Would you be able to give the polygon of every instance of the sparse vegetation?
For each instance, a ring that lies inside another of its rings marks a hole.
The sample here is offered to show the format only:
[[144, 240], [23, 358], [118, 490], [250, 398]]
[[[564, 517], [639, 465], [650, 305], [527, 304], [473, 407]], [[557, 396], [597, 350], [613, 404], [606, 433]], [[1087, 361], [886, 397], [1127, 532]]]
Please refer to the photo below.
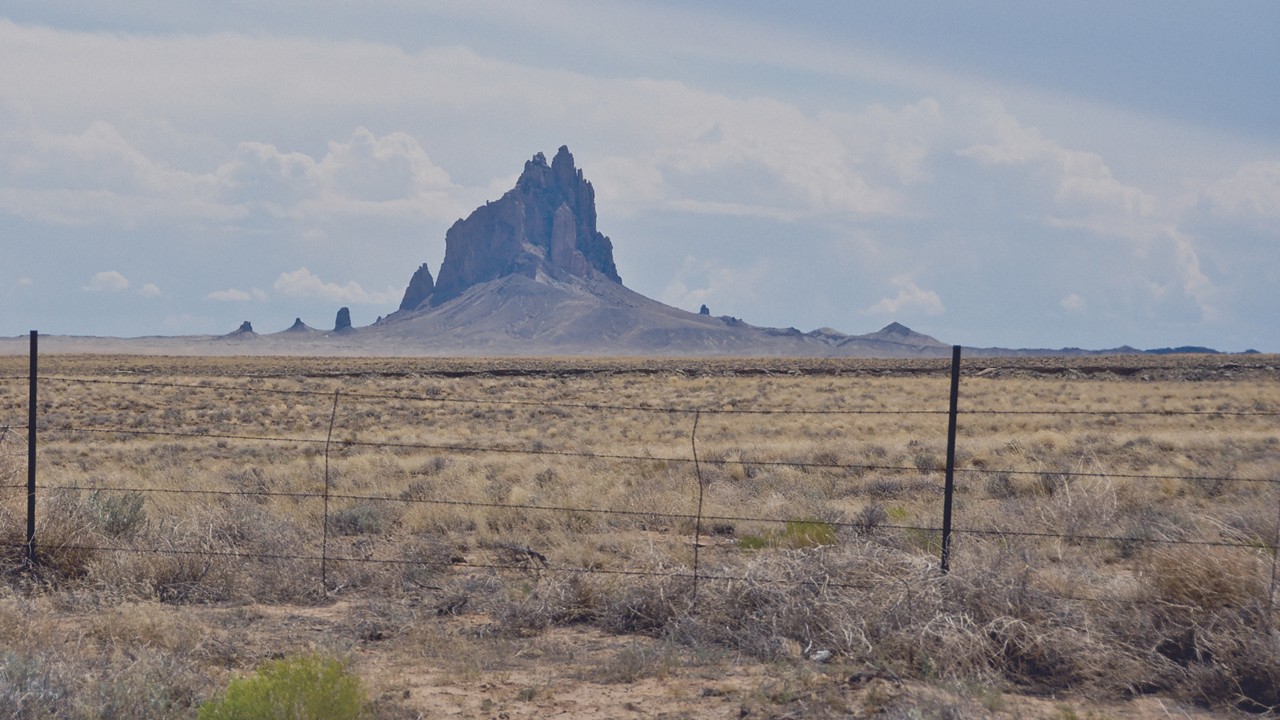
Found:
[[364, 690], [358, 678], [349, 674], [340, 660], [316, 655], [304, 655], [268, 662], [252, 676], [232, 680], [222, 696], [201, 705], [197, 720], [357, 720], [364, 715], [366, 703]]
[[[1264, 712], [1280, 706], [1279, 618], [1271, 578], [1277, 532], [1280, 382], [1274, 370], [1180, 366], [1174, 357], [1137, 372], [1103, 359], [1090, 375], [1065, 379], [1032, 361], [965, 379], [951, 575], [938, 573], [945, 413], [946, 391], [946, 372], [925, 362], [776, 361], [767, 368], [743, 361], [545, 361], [528, 373], [527, 361], [85, 358], [53, 356], [44, 360], [38, 547], [41, 563], [34, 573], [22, 572], [25, 446], [13, 431], [0, 438], [0, 530], [6, 575], [0, 598], [0, 698], [32, 718], [84, 717], [125, 697], [147, 698], [153, 717], [193, 718], [219, 687], [280, 655], [322, 649], [352, 659], [348, 671], [370, 688], [369, 715], [400, 718], [427, 690], [396, 686], [384, 665], [439, 667], [448, 683], [514, 676], [510, 695], [488, 697], [491, 716], [506, 703], [553, 703], [566, 689], [544, 672], [523, 676], [521, 663], [567, 667], [562, 681], [632, 685], [725, 676], [736, 663], [787, 667], [746, 689], [712, 687], [746, 707], [816, 717], [876, 711], [892, 718], [1014, 713], [1026, 693], [1080, 693], [1119, 701], [1153, 695], [1216, 708]], [[835, 415], [702, 413], [696, 435], [703, 476], [691, 463], [692, 414], [669, 408], [840, 410]], [[326, 430], [336, 387], [342, 389], [329, 457], [330, 501], [324, 585], [320, 582]], [[0, 383], [0, 424], [25, 422], [25, 384]], [[697, 585], [692, 573], [695, 512], [700, 480], [704, 500]], [[602, 649], [591, 663], [561, 633], [588, 634]], [[1092, 415], [984, 414], [1011, 409], [1089, 411]], [[1046, 718], [1077, 712], [1050, 704]]]

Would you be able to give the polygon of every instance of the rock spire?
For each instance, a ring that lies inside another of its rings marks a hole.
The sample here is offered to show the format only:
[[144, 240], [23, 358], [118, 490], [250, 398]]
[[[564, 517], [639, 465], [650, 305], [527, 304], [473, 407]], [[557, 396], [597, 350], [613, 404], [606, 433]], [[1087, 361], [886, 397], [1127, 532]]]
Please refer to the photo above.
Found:
[[344, 307], [339, 308], [335, 317], [335, 323], [334, 332], [338, 333], [352, 331], [352, 326], [349, 307]]
[[414, 273], [405, 292], [399, 307], [403, 311], [411, 311], [421, 306], [430, 297], [434, 290], [434, 282], [428, 266], [425, 262]]
[[475, 285], [515, 274], [537, 279], [539, 272], [556, 279], [600, 277], [621, 284], [613, 258], [612, 242], [597, 230], [594, 189], [576, 166], [568, 147], [562, 146], [549, 164], [541, 152], [527, 161], [515, 187], [498, 199], [476, 209], [465, 219], [459, 220], [447, 231], [445, 257], [434, 287], [425, 264], [415, 272], [399, 309], [405, 311], [446, 302]]

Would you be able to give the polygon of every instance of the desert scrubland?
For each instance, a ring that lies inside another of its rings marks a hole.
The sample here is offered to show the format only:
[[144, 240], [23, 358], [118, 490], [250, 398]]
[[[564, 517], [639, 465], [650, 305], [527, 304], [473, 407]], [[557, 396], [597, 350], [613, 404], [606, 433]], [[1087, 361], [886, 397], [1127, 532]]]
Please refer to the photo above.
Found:
[[1280, 515], [1280, 357], [1250, 356], [965, 359], [960, 391], [950, 574], [939, 570], [950, 373], [944, 360], [464, 360], [75, 356], [42, 357], [39, 390], [37, 566], [25, 568], [27, 359], [0, 357], [0, 526], [5, 580], [0, 589], [0, 702], [23, 718], [196, 717], [199, 704], [268, 659], [313, 651], [341, 659], [367, 689], [370, 717], [907, 717], [1201, 717], [1273, 712], [1280, 703], [1280, 618], [1275, 551]]

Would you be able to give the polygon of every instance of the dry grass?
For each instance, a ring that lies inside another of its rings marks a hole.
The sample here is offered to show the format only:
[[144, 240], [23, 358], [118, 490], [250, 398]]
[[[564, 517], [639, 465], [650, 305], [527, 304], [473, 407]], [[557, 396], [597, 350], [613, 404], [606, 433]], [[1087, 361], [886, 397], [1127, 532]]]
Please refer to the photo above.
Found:
[[[42, 698], [20, 717], [76, 717], [122, 693], [150, 697], [157, 717], [187, 717], [227, 667], [244, 667], [256, 657], [233, 642], [205, 644], [178, 620], [192, 609], [287, 603], [322, 607], [335, 597], [359, 599], [364, 609], [348, 623], [351, 642], [408, 642], [469, 678], [519, 667], [499, 658], [564, 627], [592, 627], [632, 639], [574, 677], [604, 684], [655, 682], [735, 658], [803, 666], [820, 650], [849, 672], [1024, 693], [1084, 692], [1120, 698], [1159, 694], [1220, 707], [1259, 711], [1280, 706], [1280, 637], [1272, 577], [1280, 502], [1280, 377], [1266, 366], [1148, 359], [1005, 363], [992, 370], [971, 366], [962, 386], [955, 528], [951, 576], [937, 571], [948, 386], [939, 362], [735, 361], [470, 361], [52, 357], [41, 390], [39, 569], [20, 573], [25, 507], [25, 440], [10, 430], [0, 444], [0, 535], [9, 582], [0, 613], [36, 620], [6, 627], [0, 691]], [[764, 694], [805, 699], [814, 715], [849, 709], [847, 693], [829, 699], [800, 679]], [[25, 423], [25, 381], [0, 381], [0, 425]], [[52, 629], [91, 609], [78, 643], [50, 642]], [[462, 662], [458, 649], [481, 639], [492, 649]], [[0, 358], [0, 376], [21, 375], [18, 359]], [[730, 412], [759, 409], [825, 411], [817, 414]], [[691, 462], [696, 408], [698, 466]], [[336, 391], [332, 444], [325, 446]]]

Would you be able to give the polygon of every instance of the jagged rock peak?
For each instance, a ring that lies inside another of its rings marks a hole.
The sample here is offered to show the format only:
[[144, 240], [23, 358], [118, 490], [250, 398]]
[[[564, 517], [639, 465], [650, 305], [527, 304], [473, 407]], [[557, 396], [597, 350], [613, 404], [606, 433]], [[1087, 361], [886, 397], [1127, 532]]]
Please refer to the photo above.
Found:
[[254, 331], [250, 321], [246, 320], [245, 319], [239, 327], [235, 332], [238, 333], [253, 333]]
[[425, 262], [413, 274], [399, 306], [399, 310], [406, 311], [411, 311], [423, 305], [431, 295], [434, 289], [434, 281], [428, 266]]
[[349, 307], [341, 307], [336, 313], [334, 332], [339, 332], [348, 331], [352, 329]]
[[[515, 187], [496, 201], [485, 203], [447, 231], [445, 257], [435, 284], [426, 298], [434, 306], [456, 297], [474, 285], [510, 275], [538, 278], [539, 272], [558, 279], [597, 276], [621, 284], [613, 258], [611, 241], [597, 230], [594, 192], [566, 146], [561, 146], [549, 165], [541, 151], [527, 161]], [[412, 300], [407, 288], [406, 301]]]
[[311, 328], [302, 321], [300, 317], [296, 317], [294, 323], [285, 332], [301, 332], [310, 330]]

